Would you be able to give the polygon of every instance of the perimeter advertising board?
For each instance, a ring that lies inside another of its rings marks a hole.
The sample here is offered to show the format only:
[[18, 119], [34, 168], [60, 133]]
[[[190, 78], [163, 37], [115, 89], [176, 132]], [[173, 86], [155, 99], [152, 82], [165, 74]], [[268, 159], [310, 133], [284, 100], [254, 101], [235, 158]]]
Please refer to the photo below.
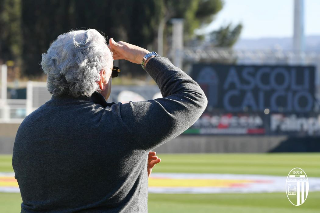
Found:
[[185, 132], [185, 134], [206, 134], [229, 135], [246, 135], [248, 134], [253, 135], [263, 135], [267, 132], [265, 128], [266, 124], [265, 115], [262, 113], [232, 113], [217, 112], [213, 113], [205, 113], [198, 119], [194, 125]]
[[285, 135], [308, 136], [320, 136], [320, 114], [312, 113], [310, 113], [307, 115], [286, 114], [278, 113], [279, 114], [274, 114], [270, 115], [270, 134], [275, 135], [280, 135], [278, 134]]
[[302, 136], [320, 136], [320, 114], [311, 112], [311, 113], [298, 114], [288, 113], [273, 113], [269, 114], [259, 113], [235, 113], [219, 112], [215, 111], [210, 113], [207, 112], [202, 115], [194, 125], [187, 130], [184, 134], [223, 135], [279, 135]]

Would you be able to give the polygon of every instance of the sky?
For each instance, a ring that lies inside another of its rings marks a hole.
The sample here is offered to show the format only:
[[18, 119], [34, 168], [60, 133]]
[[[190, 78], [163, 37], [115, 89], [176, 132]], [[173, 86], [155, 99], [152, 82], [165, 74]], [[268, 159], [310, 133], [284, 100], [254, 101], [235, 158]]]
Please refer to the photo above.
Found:
[[[240, 37], [243, 39], [249, 39], [271, 37], [292, 37], [293, 33], [293, 22], [294, 0], [225, 0], [224, 8], [217, 15], [212, 23], [207, 26], [206, 31], [218, 30], [220, 26], [230, 23], [235, 24], [242, 23], [244, 27]], [[320, 0], [304, 0], [305, 10], [305, 35], [320, 35]]]

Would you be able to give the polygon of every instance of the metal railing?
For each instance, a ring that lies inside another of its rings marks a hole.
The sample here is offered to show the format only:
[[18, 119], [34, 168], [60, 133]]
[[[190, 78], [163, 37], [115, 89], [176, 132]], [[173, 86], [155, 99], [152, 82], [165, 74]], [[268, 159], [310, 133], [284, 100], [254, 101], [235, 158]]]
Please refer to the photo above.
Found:
[[[293, 51], [281, 50], [282, 49], [264, 50], [242, 50], [238, 49], [218, 48], [212, 48], [190, 47], [184, 47], [183, 52], [183, 56], [184, 60], [188, 61], [197, 62], [203, 60], [227, 60], [235, 59], [237, 64], [241, 63], [274, 64], [278, 63], [291, 65], [295, 64], [301, 64], [306, 65], [310, 64], [315, 65], [319, 65], [320, 61], [320, 52], [309, 52], [300, 54]], [[174, 57], [171, 52], [171, 57]]]
[[7, 99], [5, 100], [0, 100], [0, 122], [3, 123], [21, 123], [24, 118], [25, 118], [26, 114], [26, 106], [27, 100], [25, 99]]

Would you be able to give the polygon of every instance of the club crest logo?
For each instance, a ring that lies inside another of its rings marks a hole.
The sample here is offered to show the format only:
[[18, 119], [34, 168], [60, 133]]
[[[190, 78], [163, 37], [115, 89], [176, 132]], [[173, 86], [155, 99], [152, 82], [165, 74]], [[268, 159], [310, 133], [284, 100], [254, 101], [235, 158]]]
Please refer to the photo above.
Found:
[[200, 72], [197, 81], [205, 93], [208, 98], [208, 106], [215, 107], [218, 103], [218, 98], [219, 94], [218, 87], [219, 81], [218, 76], [214, 69], [212, 67], [208, 66], [205, 66]]
[[289, 173], [286, 180], [286, 192], [288, 200], [295, 206], [299, 206], [303, 204], [306, 200], [308, 195], [309, 188], [309, 184], [307, 174], [300, 168], [293, 168]]

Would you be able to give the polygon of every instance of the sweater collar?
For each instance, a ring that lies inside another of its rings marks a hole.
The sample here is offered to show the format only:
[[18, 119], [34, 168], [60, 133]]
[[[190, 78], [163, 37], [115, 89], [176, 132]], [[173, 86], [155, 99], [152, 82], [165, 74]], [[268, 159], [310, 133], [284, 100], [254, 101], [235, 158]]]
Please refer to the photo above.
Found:
[[78, 97], [68, 96], [70, 95], [52, 96], [53, 101], [54, 100], [59, 100], [59, 102], [63, 101], [65, 104], [65, 102], [82, 101], [90, 101], [96, 104], [98, 104], [105, 108], [107, 107], [111, 107], [114, 103], [115, 104], [114, 102], [110, 103], [108, 103], [102, 95], [98, 92], [94, 92], [91, 96], [91, 97], [82, 96]]
[[108, 103], [102, 95], [98, 92], [94, 92], [91, 96], [91, 100], [95, 103], [103, 106], [104, 108], [112, 106], [114, 104], [116, 104], [114, 102], [110, 103]]

